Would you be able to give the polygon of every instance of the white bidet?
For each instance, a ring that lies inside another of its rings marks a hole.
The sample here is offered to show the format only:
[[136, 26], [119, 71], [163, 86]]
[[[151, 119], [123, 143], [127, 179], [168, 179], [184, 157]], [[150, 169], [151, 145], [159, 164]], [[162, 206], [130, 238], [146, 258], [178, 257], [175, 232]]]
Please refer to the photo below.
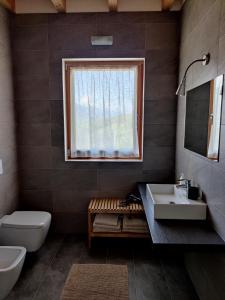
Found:
[[26, 249], [24, 247], [4, 246], [0, 246], [0, 300], [4, 299], [9, 293], [17, 281], [19, 277], [20, 273], [22, 269], [26, 253]]

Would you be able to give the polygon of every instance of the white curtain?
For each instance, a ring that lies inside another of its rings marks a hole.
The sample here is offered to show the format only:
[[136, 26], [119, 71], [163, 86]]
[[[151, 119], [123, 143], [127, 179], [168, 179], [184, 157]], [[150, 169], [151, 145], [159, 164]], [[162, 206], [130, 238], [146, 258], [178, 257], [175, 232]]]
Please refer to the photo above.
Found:
[[85, 67], [80, 67], [72, 69], [71, 78], [71, 154], [72, 158], [86, 157], [99, 158], [97, 157], [114, 158], [138, 157], [139, 153], [137, 130], [137, 67], [131, 67], [122, 68], [104, 67], [97, 68]]
[[210, 137], [208, 149], [208, 158], [213, 158], [217, 159], [218, 155], [219, 146], [220, 132], [221, 109], [222, 104], [222, 100], [223, 80], [223, 75], [217, 77], [214, 81], [213, 102], [213, 113], [212, 117], [213, 122], [212, 123]]

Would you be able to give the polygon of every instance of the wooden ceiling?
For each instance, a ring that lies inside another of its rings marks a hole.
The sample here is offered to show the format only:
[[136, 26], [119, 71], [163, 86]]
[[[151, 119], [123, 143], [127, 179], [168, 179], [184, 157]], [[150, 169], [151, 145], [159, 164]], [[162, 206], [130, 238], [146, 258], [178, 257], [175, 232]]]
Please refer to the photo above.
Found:
[[108, 0], [108, 3], [109, 11], [115, 11], [113, 12], [117, 11], [118, 4], [118, 0]]
[[51, 0], [51, 1], [56, 9], [59, 13], [65, 13], [66, 11], [66, 0]]
[[4, 7], [13, 12], [15, 11], [15, 0], [0, 0], [0, 4]]
[[[66, 13], [66, 1], [68, 0], [47, 0], [49, 1], [53, 4], [55, 8], [58, 13]], [[15, 1], [17, 0], [0, 0], [0, 4], [12, 12], [15, 12]], [[166, 11], [167, 11], [171, 10], [176, 0], [160, 0], [161, 2], [161, 10]], [[116, 12], [118, 9], [118, 4], [120, 0], [106, 0], [108, 3], [108, 10], [111, 12]], [[35, 0], [33, 1], [38, 1], [36, 0]], [[151, 0], [150, 0], [148, 1], [153, 1]], [[84, 1], [86, 0], [82, 0]]]

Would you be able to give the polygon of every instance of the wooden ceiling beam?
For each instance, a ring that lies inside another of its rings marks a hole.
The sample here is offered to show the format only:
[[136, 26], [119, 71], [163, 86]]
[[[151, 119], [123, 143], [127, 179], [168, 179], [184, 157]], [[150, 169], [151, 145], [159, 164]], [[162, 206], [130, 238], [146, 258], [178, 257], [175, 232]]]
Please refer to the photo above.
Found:
[[7, 9], [12, 12], [15, 12], [15, 0], [0, 0], [0, 5], [1, 5]]
[[52, 2], [54, 6], [57, 11], [57, 12], [61, 13], [65, 13], [66, 11], [66, 0], [51, 0], [51, 2]]
[[165, 11], [169, 11], [172, 7], [175, 2], [175, 0], [161, 0], [162, 6], [162, 10]]
[[118, 0], [108, 0], [109, 11], [112, 12], [116, 12], [118, 8]]

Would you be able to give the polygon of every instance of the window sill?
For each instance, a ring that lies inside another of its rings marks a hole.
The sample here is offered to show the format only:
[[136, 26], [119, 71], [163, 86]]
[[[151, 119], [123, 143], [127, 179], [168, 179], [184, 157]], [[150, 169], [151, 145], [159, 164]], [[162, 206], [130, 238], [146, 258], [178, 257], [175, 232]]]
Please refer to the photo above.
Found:
[[116, 159], [101, 159], [97, 158], [97, 159], [92, 158], [88, 159], [80, 159], [70, 158], [66, 157], [65, 160], [67, 162], [104, 162], [102, 163], [107, 162], [130, 162], [128, 163], [133, 162], [143, 162], [143, 159], [142, 158], [130, 159], [120, 159], [122, 158]]

